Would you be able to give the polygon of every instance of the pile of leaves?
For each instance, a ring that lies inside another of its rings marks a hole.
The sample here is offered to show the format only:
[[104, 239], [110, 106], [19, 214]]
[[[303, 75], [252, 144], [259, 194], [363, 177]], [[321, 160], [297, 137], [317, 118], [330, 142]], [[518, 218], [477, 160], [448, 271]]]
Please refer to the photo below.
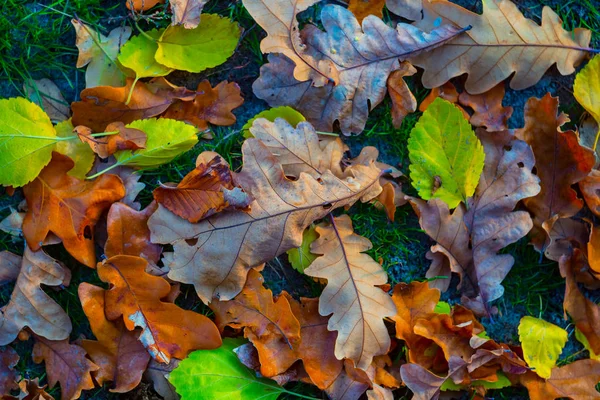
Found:
[[[290, 381], [313, 385], [332, 399], [391, 399], [408, 388], [416, 399], [433, 399], [466, 391], [483, 399], [487, 390], [519, 385], [526, 387], [532, 399], [600, 399], [595, 387], [600, 380], [600, 308], [586, 297], [586, 290], [600, 288], [600, 178], [598, 145], [600, 116], [600, 57], [593, 58], [577, 75], [573, 93], [590, 115], [579, 132], [561, 129], [569, 117], [559, 112], [557, 97], [529, 98], [522, 129], [507, 129], [512, 107], [502, 105], [507, 77], [513, 90], [533, 86], [553, 64], [561, 74], [570, 74], [596, 50], [589, 49], [589, 30], [565, 31], [553, 10], [543, 9], [541, 26], [525, 18], [510, 0], [488, 0], [481, 16], [445, 0], [350, 0], [348, 7], [332, 3], [321, 8], [320, 25], [299, 23], [297, 16], [320, 0], [243, 0], [246, 10], [267, 33], [259, 48], [269, 57], [253, 85], [254, 94], [274, 107], [257, 115], [243, 127], [242, 168], [234, 172], [219, 153], [201, 152], [194, 168], [178, 183], [165, 183], [153, 189], [154, 200], [143, 209], [136, 199], [144, 186], [139, 181], [143, 172], [167, 163], [211, 137], [211, 125], [231, 126], [236, 119], [232, 112], [244, 102], [237, 83], [222, 82], [213, 88], [206, 80], [193, 90], [174, 85], [164, 77], [176, 69], [196, 73], [223, 63], [235, 52], [242, 30], [228, 18], [201, 13], [205, 0], [170, 0], [171, 26], [132, 34], [130, 27], [117, 28], [105, 37], [75, 17], [79, 67], [88, 66], [81, 100], [65, 106], [59, 89], [49, 80], [25, 82], [30, 98], [0, 99], [0, 182], [11, 194], [21, 190], [25, 200], [0, 225], [1, 229], [26, 239], [22, 256], [0, 252], [1, 284], [14, 283], [14, 290], [0, 317], [0, 396], [17, 399], [51, 399], [39, 381], [16, 375], [19, 356], [10, 344], [33, 338], [33, 362], [45, 363], [49, 387], [60, 385], [61, 399], [78, 399], [84, 391], [107, 384], [111, 392], [126, 393], [139, 386], [144, 374], [166, 399], [275, 399], [281, 396], [312, 398], [289, 390]], [[556, 362], [568, 338], [566, 330], [536, 317], [523, 317], [519, 326], [520, 346], [498, 342], [488, 336], [479, 318], [495, 318], [494, 304], [503, 294], [502, 282], [516, 261], [502, 249], [526, 237], [538, 252], [559, 263], [566, 285], [564, 308], [589, 356], [558, 368]], [[366, 254], [372, 242], [355, 232], [346, 211], [358, 202], [370, 204], [393, 219], [396, 207], [410, 202], [432, 244], [426, 257], [432, 262], [424, 281], [390, 285], [381, 264]], [[350, 159], [344, 136], [362, 133], [370, 111], [390, 93], [395, 126], [417, 109], [417, 101], [402, 78], [416, 73], [415, 66], [423, 69], [422, 84], [433, 91], [419, 107], [423, 113], [408, 139], [409, 176], [379, 161], [377, 148], [367, 147]], [[68, 339], [73, 329], [69, 316], [43, 289], [68, 287], [72, 271], [43, 250], [58, 243], [81, 264], [95, 270], [104, 287], [82, 282], [76, 291], [95, 338]], [[285, 291], [276, 296], [264, 286], [261, 271], [266, 263], [286, 253], [292, 266], [322, 285], [319, 298], [296, 298]], [[200, 300], [212, 310], [211, 317], [176, 305], [181, 284], [192, 284]], [[460, 305], [439, 301], [453, 274], [459, 277]], [[161, 5], [161, 0], [126, 1], [133, 16]], [[383, 7], [413, 22], [389, 26], [381, 20]], [[409, 182], [419, 195], [404, 195], [401, 184]], [[450, 80], [466, 74], [458, 89]]]

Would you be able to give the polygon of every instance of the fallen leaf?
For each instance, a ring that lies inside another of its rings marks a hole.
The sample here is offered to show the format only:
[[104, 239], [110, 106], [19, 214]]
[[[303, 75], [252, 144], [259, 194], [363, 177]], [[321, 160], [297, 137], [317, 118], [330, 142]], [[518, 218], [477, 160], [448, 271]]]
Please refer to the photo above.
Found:
[[79, 398], [83, 390], [93, 389], [95, 385], [91, 377], [91, 373], [98, 370], [98, 366], [86, 358], [86, 351], [78, 345], [70, 344], [67, 339], [58, 341], [50, 340], [36, 335], [32, 356], [34, 362], [38, 364], [44, 361], [46, 367], [47, 379], [51, 389], [58, 383], [60, 383], [61, 391], [61, 398], [64, 400], [74, 400]]
[[144, 375], [145, 379], [152, 382], [154, 390], [165, 400], [178, 400], [181, 398], [177, 393], [175, 387], [169, 382], [167, 378], [172, 371], [178, 366], [180, 360], [173, 358], [168, 365], [159, 363], [152, 359]]
[[[324, 316], [331, 315], [327, 328], [338, 332], [335, 349], [335, 354], [338, 359], [348, 358], [354, 362], [357, 368], [366, 370], [376, 355], [387, 354], [390, 346], [390, 336], [382, 319], [396, 314], [395, 306], [390, 297], [376, 286], [387, 283], [387, 275], [380, 264], [364, 253], [372, 247], [371, 241], [354, 233], [350, 217], [343, 215], [332, 220], [330, 225], [318, 225], [316, 229], [319, 237], [311, 246], [311, 252], [319, 257], [304, 271], [306, 275], [327, 280], [327, 284], [319, 299], [319, 313]], [[372, 310], [378, 310], [375, 315]]]
[[335, 380], [324, 390], [330, 399], [358, 400], [372, 385], [369, 378], [364, 371], [353, 368], [353, 362], [349, 360], [344, 360], [344, 369], [341, 369]]
[[542, 99], [530, 98], [525, 106], [525, 128], [516, 131], [516, 136], [525, 141], [532, 147], [535, 157], [537, 175], [540, 179], [541, 191], [535, 196], [524, 200], [524, 204], [532, 214], [534, 227], [530, 237], [535, 249], [541, 252], [549, 245], [549, 233], [554, 222], [560, 218], [567, 218], [575, 215], [583, 206], [583, 202], [571, 186], [583, 180], [590, 172], [595, 163], [595, 157], [591, 150], [580, 145], [577, 132], [571, 131], [561, 131], [560, 127], [569, 119], [563, 114], [558, 114], [558, 98], [554, 98], [548, 93]]
[[392, 103], [392, 107], [391, 111], [392, 115], [392, 121], [395, 128], [400, 128], [404, 119], [407, 115], [416, 111], [417, 107], [417, 101], [407, 85], [403, 78], [405, 77], [414, 75], [418, 71], [409, 63], [405, 61], [400, 64], [399, 69], [392, 72], [388, 78], [387, 87]]
[[90, 147], [92, 151], [102, 158], [107, 158], [118, 151], [127, 150], [136, 150], [145, 148], [147, 137], [143, 131], [125, 126], [122, 122], [115, 122], [109, 124], [106, 128], [107, 136], [97, 137], [92, 136], [91, 129], [84, 127], [79, 127], [75, 128], [79, 139]]
[[600, 275], [600, 227], [592, 227], [591, 230], [587, 247], [588, 253], [588, 260], [590, 265], [590, 269], [596, 274]]
[[436, 99], [423, 114], [411, 132], [408, 142], [409, 157], [411, 162], [410, 168], [412, 183], [419, 193], [420, 197], [426, 200], [437, 198], [443, 200], [451, 208], [457, 207], [461, 202], [465, 203], [473, 195], [483, 169], [485, 154], [482, 146], [468, 122], [454, 105], [442, 99]]
[[23, 258], [8, 251], [2, 251], [0, 254], [0, 285], [13, 282], [17, 279], [20, 273], [22, 261]]
[[500, 83], [488, 91], [481, 94], [472, 95], [467, 92], [461, 93], [459, 97], [460, 104], [471, 108], [474, 112], [469, 121], [474, 127], [485, 127], [490, 132], [504, 131], [508, 129], [507, 123], [513, 112], [513, 107], [503, 107], [502, 103], [505, 93], [504, 83]]
[[450, 82], [445, 82], [442, 86], [433, 88], [427, 96], [421, 103], [418, 109], [423, 112], [439, 97], [451, 103], [456, 105], [462, 111], [465, 118], [469, 118], [468, 114], [458, 105], [459, 97], [459, 93], [454, 85]]
[[279, 106], [281, 107], [276, 107], [265, 110], [259, 113], [252, 118], [247, 121], [242, 128], [244, 138], [250, 138], [254, 136], [250, 133], [250, 129], [256, 120], [260, 118], [264, 118], [271, 122], [275, 122], [276, 118], [282, 118], [286, 120], [292, 127], [296, 128], [299, 123], [306, 120], [302, 114], [290, 107], [284, 106]]
[[552, 65], [556, 64], [559, 72], [563, 75], [575, 73], [575, 67], [584, 60], [591, 36], [590, 30], [578, 28], [571, 32], [564, 30], [560, 18], [549, 6], [542, 9], [542, 25], [540, 26], [524, 17], [515, 4], [508, 0], [492, 0], [484, 2], [482, 15], [471, 12], [456, 4], [441, 0], [430, 0], [423, 3], [424, 18], [414, 26], [426, 31], [433, 29], [441, 23], [450, 23], [461, 27], [472, 26], [470, 30], [451, 42], [424, 55], [418, 55], [410, 59], [411, 63], [425, 70], [422, 80], [425, 87], [431, 88], [440, 86], [452, 78], [467, 73], [468, 77], [465, 83], [465, 90], [474, 95], [486, 92], [515, 73], [510, 83], [510, 87], [515, 90], [521, 90], [534, 85]]
[[55, 399], [44, 390], [48, 385], [39, 386], [39, 377], [34, 379], [24, 379], [20, 381], [18, 386], [20, 390], [20, 393], [17, 399], [22, 400], [53, 400]]
[[201, 348], [215, 348], [221, 344], [221, 338], [215, 325], [204, 315], [182, 309], [174, 304], [161, 301], [170, 292], [170, 286], [166, 280], [146, 273], [147, 261], [139, 257], [118, 255], [98, 264], [98, 273], [101, 280], [111, 284], [111, 289], [105, 293], [105, 312], [108, 319], [113, 320], [122, 317], [128, 330], [132, 330], [138, 327], [143, 328], [139, 339], [150, 353], [153, 358], [160, 362], [167, 363], [173, 357], [184, 359], [190, 351]]
[[519, 337], [522, 347], [525, 360], [530, 367], [542, 378], [547, 379], [551, 377], [551, 371], [555, 366], [558, 359], [568, 339], [568, 333], [563, 329], [555, 325], [541, 319], [528, 316], [524, 316], [520, 321], [518, 328]]
[[117, 62], [117, 57], [121, 47], [131, 35], [132, 30], [129, 26], [114, 28], [107, 37], [96, 31], [78, 19], [72, 19], [71, 22], [75, 29], [76, 37], [76, 43], [79, 53], [76, 68], [82, 68], [88, 64], [85, 76], [86, 88], [90, 88], [98, 86], [121, 86], [125, 81], [125, 75], [121, 70]]
[[410, 20], [417, 21], [422, 19], [422, 10], [423, 6], [422, 4], [422, 0], [387, 0], [386, 3], [387, 8], [393, 13], [402, 17]]
[[201, 16], [202, 9], [208, 0], [170, 0], [170, 4], [172, 13], [172, 25], [182, 25], [187, 29], [194, 29], [199, 25]]
[[394, 398], [392, 391], [390, 389], [374, 384], [373, 389], [369, 390], [366, 392], [368, 400], [393, 400]]
[[356, 18], [360, 25], [366, 16], [373, 15], [379, 18], [383, 18], [383, 9], [387, 0], [349, 0], [348, 10], [352, 12]]
[[104, 211], [125, 195], [125, 190], [121, 181], [117, 176], [107, 175], [93, 181], [82, 181], [76, 178], [68, 176], [67, 172], [73, 168], [74, 164], [69, 158], [58, 153], [54, 153], [52, 161], [40, 174], [34, 181], [25, 186], [23, 190], [28, 206], [28, 210], [23, 223], [23, 232], [29, 247], [36, 252], [41, 248], [43, 242], [51, 232], [61, 239], [67, 251], [80, 262], [91, 268], [95, 267], [96, 261], [93, 233], [93, 228]]
[[87, 173], [91, 170], [96, 158], [95, 154], [88, 145], [75, 138], [76, 133], [74, 131], [75, 128], [70, 119], [60, 123], [55, 126], [57, 137], [64, 139], [57, 142], [54, 151], [55, 151], [68, 157], [74, 162], [74, 166], [67, 174], [79, 179], [85, 179]]
[[51, 80], [44, 78], [39, 80], [28, 79], [24, 82], [23, 86], [28, 98], [43, 109], [52, 121], [57, 122], [61, 122], [67, 120], [70, 115], [69, 103], [64, 98], [58, 86]]
[[[600, 94], [600, 85], [599, 81], [600, 75], [600, 57], [594, 57], [576, 76], [573, 88], [573, 93], [575, 98], [594, 119], [598, 125], [600, 122], [600, 101], [598, 98], [598, 94]], [[592, 150], [596, 151], [598, 143], [600, 139], [600, 129], [596, 134], [592, 147]]]
[[209, 124], [220, 126], [228, 126], [232, 125], [236, 122], [236, 118], [232, 111], [242, 105], [245, 100], [241, 97], [240, 88], [236, 83], [223, 81], [213, 88], [207, 80], [203, 80], [198, 86], [196, 91], [197, 95], [193, 101], [182, 101], [176, 102], [169, 107], [163, 116], [165, 118], [170, 118], [187, 122], [195, 126], [201, 131], [205, 131], [209, 128]]
[[243, 168], [234, 178], [235, 184], [255, 200], [250, 205], [250, 213], [236, 210], [224, 212], [208, 218], [197, 224], [192, 224], [176, 216], [162, 207], [149, 219], [153, 243], [168, 243], [173, 245], [174, 253], [165, 255], [165, 264], [170, 268], [169, 277], [178, 282], [193, 283], [201, 300], [207, 304], [214, 297], [223, 300], [230, 300], [241, 291], [249, 269], [254, 268], [292, 248], [300, 246], [304, 229], [315, 220], [323, 217], [334, 209], [352, 204], [357, 201], [371, 201], [381, 190], [379, 183], [380, 170], [374, 165], [356, 165], [346, 169], [347, 178], [341, 179], [326, 170], [317, 180], [308, 174], [301, 174], [298, 180], [293, 181], [286, 178], [281, 165], [259, 139], [247, 139], [242, 146]]
[[305, 229], [303, 233], [302, 244], [298, 248], [294, 248], [287, 251], [289, 261], [293, 268], [299, 272], [304, 274], [304, 270], [318, 257], [310, 252], [310, 246], [318, 237], [314, 224]]
[[441, 388], [445, 382], [463, 371], [466, 363], [458, 357], [454, 356], [449, 361], [451, 366], [447, 376], [439, 376], [429, 371], [419, 364], [410, 363], [402, 365], [400, 369], [402, 380], [405, 384], [413, 393], [413, 400], [438, 400]]
[[584, 249], [590, 235], [586, 226], [583, 222], [569, 218], [558, 219], [549, 233], [550, 240], [550, 244], [545, 250], [544, 255], [549, 259], [558, 262], [563, 255], [571, 256], [575, 248]]
[[586, 203], [589, 208], [596, 216], [600, 216], [600, 170], [594, 169], [583, 180], [579, 181], [579, 187], [582, 193]]
[[70, 271], [59, 262], [49, 256], [42, 250], [35, 252], [26, 247], [24, 253], [19, 274], [9, 302], [1, 309], [0, 322], [0, 345], [6, 345], [15, 340], [22, 329], [28, 326], [34, 333], [52, 340], [61, 340], [68, 337], [72, 328], [71, 322], [65, 311], [44, 292], [40, 285], [53, 286], [68, 285], [71, 277]]
[[164, 0], [125, 0], [125, 4], [127, 8], [127, 9], [132, 10], [132, 9], [139, 12], [140, 11], [145, 11], [150, 9], [155, 6], [155, 5], [164, 3]]
[[158, 42], [164, 31], [164, 29], [159, 30], [153, 29], [131, 38], [123, 45], [118, 55], [118, 61], [125, 67], [132, 70], [135, 74], [134, 86], [139, 78], [156, 77], [167, 75], [174, 70], [157, 62], [155, 58], [156, 51], [158, 50]]
[[5, 396], [9, 396], [11, 391], [20, 388], [17, 383], [18, 375], [14, 368], [18, 362], [20, 357], [14, 349], [10, 347], [3, 348], [5, 349], [0, 349], [0, 396], [4, 397]]
[[113, 322], [108, 320], [105, 315], [105, 292], [102, 288], [83, 282], [78, 286], [78, 294], [84, 312], [90, 323], [91, 329], [97, 340], [82, 340], [80, 344], [87, 353], [89, 358], [100, 368], [92, 374], [98, 384], [102, 385], [106, 382], [113, 382], [110, 392], [125, 393], [131, 391], [139, 384], [150, 359], [150, 356], [144, 346], [138, 339], [138, 331], [128, 331], [121, 320]]

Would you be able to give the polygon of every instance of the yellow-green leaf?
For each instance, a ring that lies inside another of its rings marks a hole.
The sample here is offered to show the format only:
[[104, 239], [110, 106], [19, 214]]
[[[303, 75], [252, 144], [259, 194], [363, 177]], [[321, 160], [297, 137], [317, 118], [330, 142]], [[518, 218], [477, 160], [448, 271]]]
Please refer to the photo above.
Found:
[[440, 314], [446, 314], [450, 315], [451, 313], [451, 307], [448, 302], [440, 301], [435, 305], [434, 312]]
[[[56, 144], [55, 151], [67, 156], [73, 160], [75, 164], [73, 169], [68, 172], [68, 175], [81, 179], [85, 179], [86, 174], [91, 170], [95, 159], [95, 154], [88, 144], [84, 143], [77, 138], [72, 138], [74, 139], [60, 141]], [[74, 128], [71, 122], [71, 119], [59, 123], [55, 127], [58, 138], [68, 138], [74, 136], [73, 130]]]
[[480, 178], [483, 169], [485, 156], [483, 148], [470, 125], [461, 112], [456, 106], [438, 97], [425, 111], [411, 132], [408, 142], [409, 157], [411, 162], [410, 169], [410, 175], [413, 187], [418, 190], [420, 197], [426, 200], [434, 198], [439, 198], [453, 208], [473, 195]]
[[6, 99], [0, 100], [0, 185], [19, 187], [24, 185], [35, 179], [42, 169], [50, 162], [53, 150], [58, 139], [54, 128], [47, 114], [36, 104], [22, 97]]
[[188, 29], [180, 25], [167, 27], [158, 44], [158, 49], [155, 55], [156, 61], [170, 68], [198, 73], [208, 68], [215, 67], [225, 62], [235, 51], [241, 34], [238, 24], [226, 18], [211, 14], [203, 14], [201, 22], [196, 29]]
[[453, 382], [451, 378], [449, 378], [444, 382], [440, 388], [440, 390], [445, 391], [460, 391], [468, 389], [470, 387], [482, 387], [486, 389], [500, 389], [512, 386], [511, 382], [508, 378], [502, 371], [498, 371], [497, 374], [498, 380], [494, 382], [491, 382], [483, 380], [475, 380], [470, 383], [470, 385], [460, 385]]
[[164, 76], [170, 73], [173, 69], [156, 62], [155, 55], [158, 49], [158, 41], [164, 31], [155, 29], [133, 37], [124, 44], [118, 57], [119, 62], [125, 67], [134, 71], [136, 75], [136, 79], [150, 77]]
[[588, 340], [584, 334], [577, 328], [575, 330], [575, 335], [576, 339], [580, 342], [589, 353], [589, 357], [590, 359], [599, 360], [600, 362], [600, 355], [596, 355], [590, 345]]
[[318, 257], [310, 252], [310, 246], [319, 236], [316, 231], [315, 226], [312, 225], [304, 230], [302, 243], [300, 247], [292, 249], [287, 251], [289, 261], [293, 268], [299, 272], [304, 274], [304, 270]]
[[254, 121], [259, 118], [264, 118], [273, 123], [277, 118], [283, 118], [291, 125], [295, 128], [300, 122], [306, 121], [305, 117], [302, 114], [291, 107], [285, 106], [281, 106], [262, 111], [251, 119], [242, 127], [243, 137], [248, 138], [254, 137], [250, 131], [250, 129]]
[[[596, 121], [600, 127], [600, 56], [595, 56], [577, 75], [574, 84], [574, 95], [577, 100]], [[593, 149], [596, 150], [600, 136], [600, 129], [595, 138]]]
[[522, 346], [525, 361], [541, 378], [548, 379], [551, 375], [551, 370], [555, 365], [568, 339], [568, 335], [567, 331], [555, 325], [541, 319], [526, 316], [521, 319], [518, 329], [519, 336]]

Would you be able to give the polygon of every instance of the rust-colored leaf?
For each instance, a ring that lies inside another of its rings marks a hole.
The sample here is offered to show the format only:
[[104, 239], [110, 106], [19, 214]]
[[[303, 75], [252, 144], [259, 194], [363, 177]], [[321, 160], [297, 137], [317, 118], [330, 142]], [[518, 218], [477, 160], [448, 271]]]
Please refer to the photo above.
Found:
[[23, 223], [23, 232], [29, 246], [34, 251], [38, 251], [49, 233], [53, 233], [61, 239], [67, 251], [80, 262], [92, 268], [96, 265], [94, 243], [94, 226], [98, 221], [103, 212], [112, 204], [125, 196], [125, 190], [121, 179], [114, 175], [104, 175], [94, 181], [83, 181], [67, 175], [68, 171], [73, 168], [74, 164], [69, 158], [58, 153], [53, 153], [52, 162], [46, 166], [35, 180], [23, 187], [23, 191], [29, 207]]
[[131, 10], [140, 11], [144, 11], [148, 10], [158, 4], [160, 4], [164, 3], [164, 0], [125, 0], [125, 4], [128, 9]]
[[400, 128], [402, 122], [407, 115], [416, 111], [417, 107], [417, 101], [404, 80], [404, 77], [415, 75], [414, 74], [418, 71], [409, 63], [405, 61], [400, 64], [399, 69], [392, 72], [388, 78], [387, 87], [392, 103], [392, 120], [395, 128]]
[[78, 292], [83, 309], [90, 323], [91, 329], [97, 340], [83, 340], [80, 345], [87, 351], [89, 358], [100, 368], [94, 372], [94, 379], [101, 385], [107, 382], [113, 382], [110, 392], [124, 393], [134, 389], [139, 384], [150, 359], [150, 355], [138, 339], [139, 332], [127, 330], [121, 320], [109, 321], [105, 315], [105, 291], [101, 288], [84, 282], [79, 285]]
[[580, 188], [586, 203], [589, 208], [595, 215], [600, 217], [600, 170], [595, 169], [590, 172], [588, 176], [579, 182], [579, 186]]
[[111, 284], [111, 289], [106, 292], [105, 297], [106, 304], [105, 312], [108, 319], [113, 320], [122, 317], [128, 330], [132, 330], [138, 327], [143, 328], [139, 339], [158, 362], [168, 363], [172, 356], [183, 360], [190, 351], [197, 349], [212, 349], [220, 346], [221, 340], [218, 330], [211, 320], [203, 315], [180, 308], [174, 304], [161, 301], [169, 294], [171, 288], [168, 282], [162, 278], [146, 274], [147, 261], [139, 257], [118, 255], [98, 264], [98, 272], [100, 279]]
[[[107, 136], [99, 137], [95, 137], [91, 136], [92, 132], [89, 128], [81, 126], [76, 127], [75, 130], [81, 141], [88, 144], [92, 150], [102, 158], [106, 158], [118, 151], [125, 150], [135, 150], [145, 148], [147, 137], [143, 131], [132, 128], [128, 128], [121, 122], [112, 122], [106, 128]], [[116, 134], [113, 132], [119, 132]]]
[[[457, 104], [459, 99], [459, 94], [455, 86], [451, 82], [447, 82], [441, 86], [433, 88], [419, 106], [419, 111], [424, 112], [435, 99], [439, 97], [450, 102], [450, 103]], [[460, 107], [459, 107], [462, 111], [467, 119], [469, 118], [468, 114]]]
[[504, 83], [500, 83], [488, 91], [477, 95], [472, 95], [466, 92], [461, 93], [459, 97], [460, 104], [470, 107], [474, 112], [470, 119], [470, 123], [477, 127], [485, 127], [490, 132], [503, 131], [508, 129], [507, 122], [513, 112], [513, 107], [503, 107], [502, 103], [505, 93]]
[[10, 347], [0, 349], [0, 397], [2, 397], [10, 395], [11, 390], [17, 389], [19, 386], [17, 382], [17, 373], [14, 369], [19, 360], [19, 356], [14, 349]]
[[363, 19], [369, 15], [373, 15], [379, 18], [383, 18], [383, 9], [385, 5], [386, 0], [349, 0], [349, 4], [348, 8], [354, 15], [359, 23], [362, 23]]

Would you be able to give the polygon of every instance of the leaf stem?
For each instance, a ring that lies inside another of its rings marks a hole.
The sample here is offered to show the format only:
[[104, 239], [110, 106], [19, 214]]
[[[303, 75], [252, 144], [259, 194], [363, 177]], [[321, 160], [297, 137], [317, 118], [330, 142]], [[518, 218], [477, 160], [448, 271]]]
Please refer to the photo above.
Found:
[[596, 151], [598, 143], [600, 139], [600, 128], [596, 135], [592, 149], [594, 151]]
[[94, 179], [117, 167], [121, 166], [121, 163], [118, 162], [105, 169], [96, 173], [96, 174], [86, 177], [86, 180], [89, 180]]
[[133, 82], [126, 101], [126, 102], [123, 104], [128, 105], [130, 101], [136, 84], [140, 78], [136, 73], [136, 77]]

